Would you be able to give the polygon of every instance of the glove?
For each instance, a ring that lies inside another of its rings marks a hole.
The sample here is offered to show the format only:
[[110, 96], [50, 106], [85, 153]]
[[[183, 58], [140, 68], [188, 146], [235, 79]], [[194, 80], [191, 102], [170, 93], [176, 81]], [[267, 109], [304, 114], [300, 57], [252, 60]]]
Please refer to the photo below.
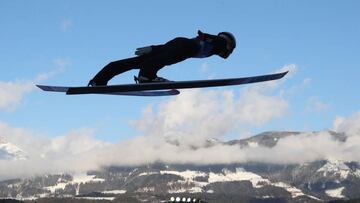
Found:
[[203, 41], [205, 39], [205, 35], [202, 31], [198, 30], [198, 36], [197, 37], [198, 39]]
[[152, 47], [151, 46], [147, 46], [145, 47], [137, 48], [135, 52], [135, 55], [139, 56], [150, 53], [152, 51]]
[[197, 38], [202, 41], [206, 41], [212, 43], [214, 39], [218, 38], [217, 37], [217, 36], [202, 32], [203, 31], [198, 30], [198, 34]]

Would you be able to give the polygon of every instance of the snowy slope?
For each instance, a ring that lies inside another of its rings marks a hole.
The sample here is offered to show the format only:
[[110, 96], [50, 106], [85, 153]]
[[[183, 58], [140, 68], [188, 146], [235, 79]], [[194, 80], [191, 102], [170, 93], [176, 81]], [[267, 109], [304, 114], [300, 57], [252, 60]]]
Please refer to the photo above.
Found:
[[15, 145], [6, 141], [2, 138], [0, 138], [0, 160], [24, 160], [26, 159], [26, 155], [25, 152]]
[[[179, 183], [183, 183], [183, 185], [188, 185], [190, 184], [195, 186], [186, 189], [184, 188], [180, 188], [177, 190], [169, 190], [169, 193], [181, 193], [186, 192], [191, 193], [204, 192], [208, 192], [212, 193], [213, 190], [204, 191], [204, 187], [212, 183], [234, 182], [239, 181], [250, 181], [253, 188], [261, 188], [265, 186], [272, 186], [281, 188], [289, 192], [293, 198], [300, 196], [307, 196], [314, 199], [318, 199], [318, 198], [305, 194], [299, 189], [282, 182], [273, 182], [254, 173], [247, 171], [242, 168], [236, 168], [235, 172], [225, 169], [222, 170], [222, 173], [213, 173], [215, 172], [206, 173], [199, 171], [191, 171], [189, 170], [180, 172], [176, 171], [161, 171], [160, 174], [171, 174], [179, 176], [185, 180], [176, 181]], [[199, 177], [208, 177], [207, 181], [195, 181]], [[168, 184], [173, 186], [173, 183]]]
[[105, 180], [100, 178], [96, 178], [95, 175], [79, 174], [75, 174], [72, 178], [72, 180], [66, 180], [59, 178], [55, 185], [45, 187], [42, 189], [44, 189], [50, 192], [50, 194], [56, 194], [54, 193], [58, 190], [64, 190], [66, 186], [72, 186], [70, 185], [76, 186], [76, 191], [75, 195], [79, 195], [79, 193], [80, 185], [83, 184], [97, 182], [104, 182]]

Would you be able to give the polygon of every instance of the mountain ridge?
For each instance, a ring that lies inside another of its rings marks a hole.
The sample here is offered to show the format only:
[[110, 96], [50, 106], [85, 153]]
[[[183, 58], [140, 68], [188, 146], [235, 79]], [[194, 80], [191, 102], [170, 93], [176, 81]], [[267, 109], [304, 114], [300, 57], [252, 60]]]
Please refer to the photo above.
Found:
[[[328, 159], [299, 164], [275, 164], [256, 162], [224, 164], [207, 164], [203, 165], [183, 164], [154, 163], [137, 166], [109, 166], [97, 171], [89, 171], [83, 174], [51, 174], [22, 179], [13, 179], [0, 182], [0, 197], [6, 198], [31, 199], [50, 197], [75, 197], [79, 198], [92, 197], [115, 200], [120, 198], [129, 197], [137, 199], [144, 198], [155, 203], [154, 196], [159, 197], [162, 201], [172, 195], [188, 194], [215, 200], [227, 197], [246, 197], [262, 199], [280, 198], [286, 201], [299, 202], [320, 202], [341, 199], [348, 199], [359, 198], [358, 189], [360, 185], [360, 162], [348, 162], [332, 159]], [[279, 140], [292, 136], [309, 136], [300, 132], [283, 132], [269, 131], [245, 139], [222, 142], [222, 144], [244, 147], [251, 147], [262, 146], [270, 148], [276, 146]], [[344, 134], [331, 132], [332, 136], [340, 142], [344, 142], [346, 138]], [[211, 140], [212, 145], [220, 140]], [[313, 136], [317, 135], [309, 133]]]

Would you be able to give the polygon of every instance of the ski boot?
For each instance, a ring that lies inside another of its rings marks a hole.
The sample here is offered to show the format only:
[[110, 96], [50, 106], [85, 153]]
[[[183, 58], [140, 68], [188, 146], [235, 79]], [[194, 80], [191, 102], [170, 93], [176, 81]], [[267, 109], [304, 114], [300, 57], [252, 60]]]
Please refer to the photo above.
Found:
[[106, 83], [101, 83], [97, 82], [93, 79], [91, 80], [90, 80], [87, 86], [90, 87], [102, 86], [106, 86], [108, 84]]
[[135, 80], [136, 84], [147, 83], [152, 83], [167, 82], [173, 82], [169, 80], [161, 77], [156, 76], [155, 78], [151, 79], [147, 77], [139, 75], [138, 77], [134, 76], [134, 82]]

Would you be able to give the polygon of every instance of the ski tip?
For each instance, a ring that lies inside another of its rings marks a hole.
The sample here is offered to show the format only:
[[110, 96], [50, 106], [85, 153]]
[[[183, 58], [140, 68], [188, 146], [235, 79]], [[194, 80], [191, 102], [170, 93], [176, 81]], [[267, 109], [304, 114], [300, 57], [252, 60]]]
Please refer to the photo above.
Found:
[[180, 93], [180, 91], [176, 89], [172, 89], [171, 92], [172, 94], [170, 95], [179, 95]]
[[276, 73], [277, 74], [281, 77], [280, 78], [284, 77], [289, 71], [288, 69], [287, 71]]
[[46, 86], [42, 85], [37, 85], [36, 83], [35, 87], [36, 86], [42, 90], [46, 91]]
[[284, 76], [290, 71], [288, 70], [284, 72], [283, 71], [283, 76]]
[[68, 87], [59, 86], [55, 86], [39, 85], [35, 85], [39, 88], [44, 91], [57, 92], [65, 92], [70, 88]]

